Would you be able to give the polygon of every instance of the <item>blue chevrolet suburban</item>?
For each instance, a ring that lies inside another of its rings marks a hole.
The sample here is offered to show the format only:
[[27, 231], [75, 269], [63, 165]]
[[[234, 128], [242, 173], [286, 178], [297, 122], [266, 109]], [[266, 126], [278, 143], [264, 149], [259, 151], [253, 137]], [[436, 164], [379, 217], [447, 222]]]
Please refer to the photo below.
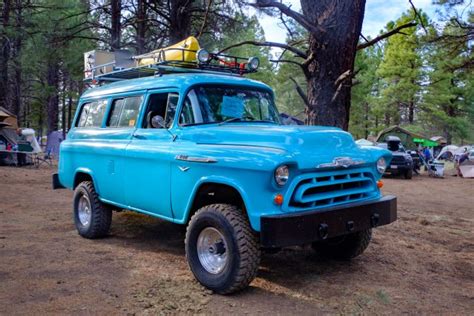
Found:
[[262, 251], [279, 249], [286, 246], [311, 244], [317, 253], [339, 259], [351, 259], [361, 254], [370, 243], [372, 228], [396, 221], [396, 196], [381, 196], [381, 178], [392, 156], [389, 151], [375, 147], [361, 147], [355, 144], [351, 135], [341, 129], [321, 126], [285, 126], [281, 124], [271, 88], [262, 83], [239, 76], [211, 71], [194, 71], [178, 73], [158, 74], [144, 78], [123, 80], [90, 89], [81, 96], [71, 130], [61, 145], [58, 173], [53, 175], [53, 187], [74, 189], [73, 208], [74, 222], [79, 234], [86, 238], [99, 238], [108, 235], [113, 210], [127, 209], [187, 226], [185, 241], [186, 258], [193, 273], [199, 282], [215, 292], [225, 294], [243, 289], [256, 277]]

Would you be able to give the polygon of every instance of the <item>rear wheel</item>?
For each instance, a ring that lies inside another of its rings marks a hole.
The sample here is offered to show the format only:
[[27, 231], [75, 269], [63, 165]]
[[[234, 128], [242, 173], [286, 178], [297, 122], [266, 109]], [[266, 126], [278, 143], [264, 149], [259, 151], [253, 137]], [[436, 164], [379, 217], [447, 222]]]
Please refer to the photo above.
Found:
[[73, 202], [74, 222], [78, 233], [83, 237], [90, 239], [100, 238], [106, 236], [110, 228], [112, 216], [112, 210], [100, 201], [93, 184], [91, 181], [84, 181], [77, 186], [75, 190]]
[[409, 170], [407, 170], [404, 175], [405, 179], [412, 179], [413, 174], [413, 170], [411, 169]]
[[186, 256], [189, 265], [196, 279], [204, 286], [220, 294], [227, 294], [235, 292], [247, 287], [256, 276], [260, 260], [260, 251], [257, 237], [251, 229], [248, 220], [236, 206], [225, 204], [212, 204], [199, 209], [191, 219], [187, 229], [185, 242]]
[[313, 243], [312, 245], [314, 250], [318, 253], [330, 258], [338, 260], [349, 260], [354, 258], [358, 256], [363, 253], [368, 246], [371, 240], [372, 233], [372, 229], [368, 229], [362, 231], [338, 237], [332, 238], [322, 241]]

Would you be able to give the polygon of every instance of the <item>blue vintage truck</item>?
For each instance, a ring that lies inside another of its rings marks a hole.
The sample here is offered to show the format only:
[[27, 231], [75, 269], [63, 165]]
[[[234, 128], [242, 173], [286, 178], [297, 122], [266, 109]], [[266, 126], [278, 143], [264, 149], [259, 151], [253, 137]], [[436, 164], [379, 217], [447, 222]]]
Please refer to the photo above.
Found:
[[256, 276], [262, 251], [279, 249], [286, 246], [311, 244], [318, 253], [338, 259], [351, 259], [361, 254], [370, 242], [372, 228], [396, 221], [396, 196], [382, 196], [380, 179], [391, 159], [391, 152], [377, 147], [363, 148], [355, 144], [351, 135], [341, 129], [321, 126], [285, 126], [281, 124], [271, 88], [262, 83], [226, 72], [199, 68], [156, 73], [145, 78], [122, 80], [88, 90], [81, 96], [71, 130], [61, 146], [58, 173], [53, 175], [53, 188], [64, 187], [75, 191], [73, 201], [74, 221], [79, 234], [86, 238], [99, 238], [107, 235], [111, 222], [113, 210], [127, 209], [187, 226], [185, 242], [186, 256], [191, 270], [200, 283], [217, 293], [228, 294], [245, 288]]

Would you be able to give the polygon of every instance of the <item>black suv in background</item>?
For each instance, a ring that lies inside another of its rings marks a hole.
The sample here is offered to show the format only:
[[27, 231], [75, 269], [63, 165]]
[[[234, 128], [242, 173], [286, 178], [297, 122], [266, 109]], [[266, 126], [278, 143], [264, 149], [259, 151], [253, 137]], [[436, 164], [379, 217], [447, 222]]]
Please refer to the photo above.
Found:
[[390, 174], [396, 176], [404, 176], [405, 179], [411, 179], [413, 174], [413, 160], [411, 156], [404, 148], [399, 137], [393, 136], [387, 136], [384, 143], [379, 143], [377, 146], [387, 149], [391, 151], [393, 156], [390, 165], [387, 166], [385, 173]]

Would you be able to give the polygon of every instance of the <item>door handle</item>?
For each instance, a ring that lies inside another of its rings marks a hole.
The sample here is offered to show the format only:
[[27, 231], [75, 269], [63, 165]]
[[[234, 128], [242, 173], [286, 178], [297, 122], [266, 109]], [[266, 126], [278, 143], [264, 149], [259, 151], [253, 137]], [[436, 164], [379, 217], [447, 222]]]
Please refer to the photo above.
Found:
[[134, 137], [134, 138], [143, 140], [148, 139], [143, 135], [137, 134], [133, 134], [132, 137]]

